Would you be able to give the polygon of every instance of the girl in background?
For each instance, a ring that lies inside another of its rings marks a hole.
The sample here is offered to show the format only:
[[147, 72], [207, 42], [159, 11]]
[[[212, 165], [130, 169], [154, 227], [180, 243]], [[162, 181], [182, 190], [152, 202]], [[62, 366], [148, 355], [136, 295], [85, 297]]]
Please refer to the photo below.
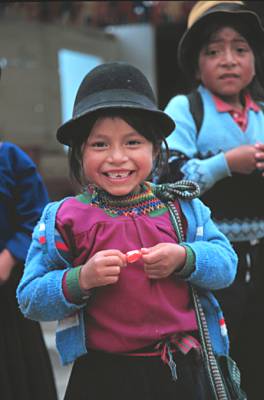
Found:
[[176, 122], [177, 128], [168, 139], [169, 148], [174, 154], [174, 160], [170, 165], [170, 174], [164, 179], [172, 182], [178, 179], [190, 179], [199, 184], [201, 191], [201, 199], [211, 208], [213, 220], [219, 228], [230, 240], [239, 257], [238, 273], [232, 286], [222, 291], [215, 292], [224, 312], [231, 341], [231, 354], [238, 363], [242, 373], [242, 384], [251, 400], [258, 400], [262, 389], [262, 371], [254, 366], [262, 364], [264, 354], [263, 347], [249, 345], [262, 342], [262, 319], [264, 304], [263, 284], [264, 280], [264, 185], [263, 171], [264, 167], [264, 117], [262, 106], [264, 97], [263, 82], [263, 51], [264, 31], [260, 20], [256, 13], [246, 8], [242, 1], [198, 1], [191, 11], [188, 20], [188, 27], [179, 44], [178, 51], [179, 64], [195, 87], [202, 102], [203, 116], [201, 127], [198, 133], [190, 110], [187, 95], [178, 95], [171, 100], [165, 110]]

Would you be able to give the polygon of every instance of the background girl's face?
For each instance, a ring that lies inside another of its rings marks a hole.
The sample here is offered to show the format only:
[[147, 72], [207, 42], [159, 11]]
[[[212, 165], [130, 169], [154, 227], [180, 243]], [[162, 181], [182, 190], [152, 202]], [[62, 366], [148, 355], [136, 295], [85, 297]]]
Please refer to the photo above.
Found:
[[211, 35], [209, 42], [202, 48], [199, 54], [197, 78], [202, 82], [205, 87], [228, 103], [235, 105], [240, 105], [240, 92], [247, 87], [255, 76], [255, 60], [253, 52], [246, 39], [242, 36], [234, 29], [230, 27], [222, 27]]
[[148, 177], [151, 172], [154, 158], [154, 153], [153, 144], [129, 125], [122, 119], [118, 117], [104, 117], [98, 119], [95, 123], [84, 145], [83, 152], [83, 170], [88, 183], [93, 183], [100, 187], [112, 195], [118, 196], [122, 196], [139, 189], [139, 185]]

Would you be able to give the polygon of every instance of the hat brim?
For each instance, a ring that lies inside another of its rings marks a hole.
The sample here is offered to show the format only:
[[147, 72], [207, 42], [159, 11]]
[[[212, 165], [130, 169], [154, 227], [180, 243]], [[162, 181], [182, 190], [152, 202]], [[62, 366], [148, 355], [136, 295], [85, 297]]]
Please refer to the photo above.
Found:
[[89, 121], [93, 120], [94, 115], [101, 110], [119, 110], [130, 109], [151, 115], [160, 124], [161, 128], [160, 138], [166, 138], [175, 128], [175, 124], [171, 117], [159, 109], [145, 96], [140, 96], [136, 93], [134, 100], [130, 91], [127, 97], [125, 91], [112, 91], [106, 91], [100, 92], [100, 95], [96, 94], [84, 98], [77, 108], [74, 117], [60, 126], [57, 131], [57, 140], [62, 144], [70, 146], [77, 136], [84, 136], [87, 128], [89, 129]]
[[228, 15], [231, 16], [234, 21], [238, 21], [246, 27], [250, 27], [251, 34], [256, 36], [256, 42], [263, 43], [264, 41], [264, 31], [262, 27], [260, 19], [256, 13], [252, 11], [248, 10], [216, 10], [206, 14], [202, 16], [194, 23], [192, 27], [187, 30], [183, 35], [179, 43], [178, 48], [177, 54], [178, 60], [179, 65], [183, 72], [188, 75], [192, 78], [194, 78], [193, 73], [196, 71], [193, 71], [196, 62], [193, 60], [194, 54], [197, 55], [197, 53], [193, 51], [195, 49], [199, 50], [200, 41], [199, 43], [200, 34], [208, 23], [217, 17], [225, 19]]

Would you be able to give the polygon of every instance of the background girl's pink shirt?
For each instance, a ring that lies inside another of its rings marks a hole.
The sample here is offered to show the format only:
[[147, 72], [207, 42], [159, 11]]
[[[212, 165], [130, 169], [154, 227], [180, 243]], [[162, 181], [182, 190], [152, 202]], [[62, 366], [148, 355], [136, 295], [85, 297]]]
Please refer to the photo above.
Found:
[[241, 110], [240, 110], [225, 102], [217, 96], [213, 95], [213, 98], [218, 112], [229, 112], [232, 117], [237, 124], [238, 124], [242, 131], [245, 131], [247, 127], [248, 119], [248, 113], [249, 109], [253, 109], [256, 112], [260, 110], [260, 107], [252, 100], [251, 96], [247, 93], [245, 96], [245, 107]]

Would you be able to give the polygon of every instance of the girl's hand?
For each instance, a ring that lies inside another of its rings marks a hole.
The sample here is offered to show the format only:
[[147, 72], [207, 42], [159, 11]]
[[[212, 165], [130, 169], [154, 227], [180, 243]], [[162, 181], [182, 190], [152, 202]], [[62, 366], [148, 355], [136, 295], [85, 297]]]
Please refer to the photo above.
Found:
[[235, 172], [243, 174], [249, 174], [253, 172], [257, 167], [256, 158], [257, 150], [255, 145], [243, 145], [228, 151], [225, 153], [225, 157], [231, 172]]
[[86, 262], [82, 267], [80, 272], [79, 281], [81, 289], [85, 292], [92, 288], [97, 287], [104, 286], [116, 283], [118, 281], [121, 269], [126, 266], [126, 257], [123, 253], [118, 250], [104, 250], [97, 253]]
[[264, 176], [264, 144], [260, 143], [257, 143], [255, 146], [256, 152], [255, 156], [256, 162], [256, 166], [261, 172], [262, 170], [262, 176]]
[[17, 261], [7, 249], [4, 249], [0, 254], [0, 285], [1, 285], [8, 281], [9, 278], [11, 274], [13, 267], [16, 265]]
[[175, 271], [180, 270], [183, 266], [185, 262], [186, 256], [186, 252], [184, 247], [177, 244], [169, 243], [161, 243], [157, 245], [150, 248], [142, 248], [141, 251], [142, 255], [142, 259], [144, 263], [144, 269], [147, 275], [151, 279], [160, 279], [165, 278], [169, 276]]

